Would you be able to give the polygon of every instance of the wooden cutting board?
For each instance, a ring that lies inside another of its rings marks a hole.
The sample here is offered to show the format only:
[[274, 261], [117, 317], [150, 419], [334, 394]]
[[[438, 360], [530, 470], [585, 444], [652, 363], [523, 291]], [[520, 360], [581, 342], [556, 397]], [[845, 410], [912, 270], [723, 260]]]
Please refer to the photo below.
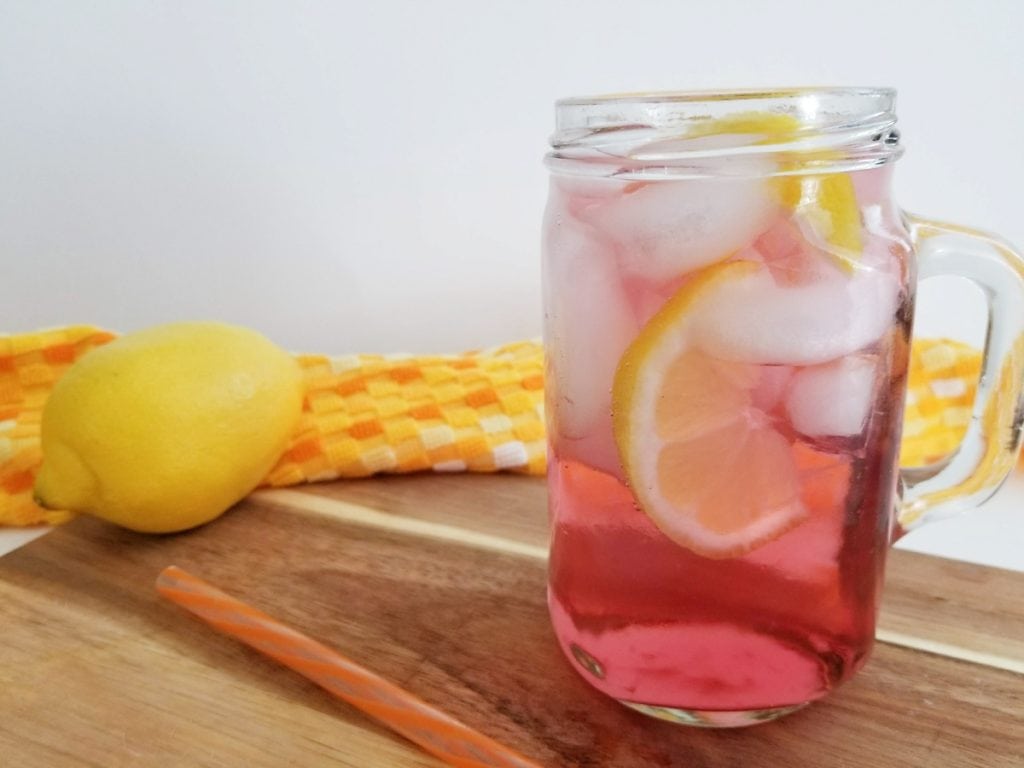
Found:
[[324, 642], [546, 766], [647, 766], [690, 768], [709, 766], [1024, 766], [1024, 574], [897, 552], [892, 555], [879, 645], [864, 672], [828, 699], [781, 721], [739, 731], [705, 731], [662, 723], [624, 709], [591, 689], [561, 656], [548, 625], [544, 599], [545, 500], [542, 481], [515, 476], [415, 476], [332, 484], [255, 494], [222, 518], [200, 530], [164, 538], [135, 535], [91, 519], [79, 519], [0, 560], [0, 764], [15, 766], [353, 766], [437, 766], [437, 761], [306, 681], [209, 628], [155, 595], [153, 581], [163, 566], [177, 564]]

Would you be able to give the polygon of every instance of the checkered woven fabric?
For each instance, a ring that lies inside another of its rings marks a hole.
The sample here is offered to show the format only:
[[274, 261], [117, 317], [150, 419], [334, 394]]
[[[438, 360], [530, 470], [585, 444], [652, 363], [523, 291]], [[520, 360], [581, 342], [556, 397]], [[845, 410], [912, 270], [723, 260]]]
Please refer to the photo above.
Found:
[[911, 348], [911, 356], [901, 449], [901, 462], [906, 466], [924, 466], [940, 460], [956, 449], [965, 432], [970, 420], [981, 363], [981, 352], [967, 344], [946, 340], [916, 340]]
[[[425, 470], [490, 472], [504, 470], [543, 474], [546, 458], [543, 405], [543, 350], [536, 342], [521, 342], [483, 351], [451, 356], [297, 356], [307, 381], [304, 411], [286, 451], [263, 484], [279, 486], [333, 479]], [[66, 514], [44, 511], [32, 502], [31, 489], [40, 460], [39, 429], [42, 409], [49, 391], [68, 366], [87, 351], [114, 338], [111, 333], [88, 327], [73, 327], [0, 338], [0, 525], [27, 525], [65, 520]], [[913, 347], [903, 455], [905, 465], [927, 464], [955, 449], [966, 428], [980, 364], [980, 354], [969, 346], [940, 340], [918, 340]]]
[[39, 435], [42, 410], [51, 388], [70, 365], [89, 350], [114, 338], [113, 334], [90, 327], [70, 327], [0, 338], [0, 524], [21, 525], [62, 522], [69, 517], [66, 513], [45, 511], [33, 502], [31, 492], [36, 471], [42, 460]]
[[305, 372], [307, 390], [303, 415], [287, 451], [267, 478], [267, 485], [279, 486], [344, 477], [363, 477], [382, 472], [515, 470], [543, 474], [546, 454], [543, 406], [543, 358], [539, 344], [524, 342], [457, 356], [389, 356], [362, 355], [337, 358], [304, 355], [298, 358]]
[[[296, 356], [305, 375], [306, 389], [303, 413], [286, 451], [263, 484], [281, 486], [338, 478], [364, 477], [378, 473], [402, 473], [422, 470], [491, 472], [502, 470], [544, 474], [546, 455], [543, 404], [543, 355], [539, 343], [521, 342], [483, 351], [451, 356], [400, 356], [356, 355], [336, 358], [314, 355]], [[42, 409], [50, 389], [71, 363], [90, 349], [114, 338], [113, 334], [87, 327], [76, 327], [0, 338], [0, 524], [21, 525], [63, 521], [67, 514], [44, 511], [32, 501], [31, 489], [41, 458], [39, 432]]]

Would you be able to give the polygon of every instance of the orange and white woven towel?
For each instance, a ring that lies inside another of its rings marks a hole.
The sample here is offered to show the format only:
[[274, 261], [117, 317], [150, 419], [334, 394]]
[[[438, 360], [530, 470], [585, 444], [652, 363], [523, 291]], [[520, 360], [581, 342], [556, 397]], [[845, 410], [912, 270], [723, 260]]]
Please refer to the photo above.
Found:
[[[543, 474], [546, 455], [543, 403], [543, 350], [537, 342], [519, 342], [484, 351], [451, 356], [297, 356], [307, 382], [303, 413], [285, 453], [263, 483], [278, 486], [333, 479], [425, 470], [486, 472], [506, 470]], [[69, 366], [85, 352], [114, 338], [113, 334], [90, 327], [72, 327], [0, 338], [0, 525], [27, 525], [64, 520], [65, 514], [45, 511], [32, 502], [31, 490], [41, 458], [39, 431], [42, 409], [51, 388]], [[935, 340], [920, 340], [913, 347], [903, 454], [904, 464], [923, 465], [942, 457], [956, 446], [966, 428], [980, 364], [980, 353], [967, 345]]]
[[[423, 470], [488, 472], [506, 470], [543, 474], [546, 460], [543, 408], [543, 356], [539, 343], [520, 342], [484, 351], [450, 356], [400, 356], [356, 355], [341, 357], [302, 355], [296, 357], [304, 372], [306, 389], [303, 412], [286, 451], [264, 481], [264, 485], [281, 486], [338, 478], [356, 478], [383, 472], [402, 473]], [[21, 525], [61, 521], [68, 516], [43, 510], [32, 501], [33, 478], [42, 459], [39, 436], [42, 409], [50, 390], [67, 368], [88, 350], [114, 339], [113, 334], [90, 327], [73, 327], [0, 338], [0, 524]]]

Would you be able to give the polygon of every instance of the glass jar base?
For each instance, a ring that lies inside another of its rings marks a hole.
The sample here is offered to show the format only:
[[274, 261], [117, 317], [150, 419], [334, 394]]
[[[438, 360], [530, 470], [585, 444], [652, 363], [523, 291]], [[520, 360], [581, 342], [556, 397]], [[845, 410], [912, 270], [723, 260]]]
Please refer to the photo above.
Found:
[[811, 702], [780, 707], [749, 710], [695, 710], [643, 704], [619, 699], [619, 702], [627, 707], [646, 715], [670, 722], [691, 726], [709, 728], [728, 728], [745, 727], [778, 719], [801, 709]]

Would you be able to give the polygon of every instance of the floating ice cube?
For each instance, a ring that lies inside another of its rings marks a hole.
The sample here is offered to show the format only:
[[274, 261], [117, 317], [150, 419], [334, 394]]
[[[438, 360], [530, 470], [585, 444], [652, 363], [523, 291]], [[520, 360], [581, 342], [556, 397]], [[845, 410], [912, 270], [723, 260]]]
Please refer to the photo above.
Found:
[[627, 297], [639, 327], [644, 327], [678, 292], [685, 280], [672, 280], [657, 284], [635, 278], [624, 281], [624, 285]]
[[786, 401], [787, 412], [795, 429], [806, 436], [813, 437], [837, 436], [844, 437], [859, 434], [864, 427], [871, 409], [875, 390], [876, 358], [865, 356], [851, 356], [823, 365], [806, 368], [798, 372], [793, 378]]
[[814, 282], [800, 285], [779, 285], [767, 268], [759, 265], [751, 271], [725, 279], [702, 298], [693, 311], [695, 339], [708, 353], [727, 359], [745, 362], [767, 364], [808, 365], [826, 362], [859, 350], [881, 337], [894, 322], [900, 288], [899, 279], [890, 272], [873, 269], [857, 269], [850, 277], [836, 270]]
[[609, 199], [580, 211], [579, 216], [617, 244], [623, 271], [655, 282], [669, 279], [691, 270], [725, 259], [752, 241], [767, 228], [779, 208], [765, 180], [741, 178], [720, 178], [653, 182], [640, 184], [620, 197]]
[[744, 556], [745, 561], [758, 564], [782, 575], [788, 580], [812, 583], [817, 582], [824, 586], [837, 584], [838, 558], [842, 542], [843, 515], [834, 510], [812, 510], [808, 520], [787, 533]]
[[589, 425], [584, 436], [576, 438], [566, 437], [556, 416], [555, 427], [557, 431], [553, 437], [556, 452], [559, 460], [574, 460], [582, 463], [593, 469], [602, 471], [625, 483], [626, 479], [619, 452], [613, 435], [611, 413], [599, 419]]
[[771, 137], [769, 133], [742, 132], [744, 133], [714, 133], [706, 135], [684, 135], [657, 141], [644, 141], [643, 146], [629, 153], [631, 158], [651, 162], [660, 160], [667, 161], [678, 158], [679, 154], [685, 152], [690, 154], [690, 162], [702, 159], [710, 160], [710, 167], [721, 169], [724, 161], [728, 162], [730, 168], [735, 172], [742, 168], [747, 176], [765, 176], [776, 168], [776, 164], [760, 155], [737, 153], [727, 157], [715, 150], [734, 150], [755, 145]]
[[801, 499], [808, 514], [807, 519], [785, 534], [748, 554], [744, 559], [776, 571], [788, 580], [819, 584], [831, 594], [838, 585], [839, 554], [844, 538], [845, 510], [852, 480], [851, 459], [847, 456], [822, 452], [798, 442], [793, 444], [793, 454], [800, 474]]
[[567, 215], [562, 215], [553, 207], [549, 212], [545, 243], [546, 343], [555, 396], [552, 401], [557, 429], [567, 438], [579, 440], [596, 432], [610, 433], [611, 393], [616, 366], [637, 331], [637, 323], [625, 294], [612, 250], [586, 225]]
[[887, 165], [874, 168], [861, 170], [850, 174], [858, 203], [862, 209], [867, 206], [876, 205], [889, 205], [891, 195], [890, 188], [893, 165]]
[[786, 366], [762, 366], [759, 370], [759, 380], [752, 392], [753, 405], [764, 412], [771, 411], [779, 402], [782, 398], [793, 374], [793, 368]]
[[579, 218], [585, 216], [588, 209], [622, 195], [625, 184], [620, 180], [601, 177], [575, 176], [552, 176], [551, 189], [552, 197], [560, 199], [564, 208], [569, 214]]

